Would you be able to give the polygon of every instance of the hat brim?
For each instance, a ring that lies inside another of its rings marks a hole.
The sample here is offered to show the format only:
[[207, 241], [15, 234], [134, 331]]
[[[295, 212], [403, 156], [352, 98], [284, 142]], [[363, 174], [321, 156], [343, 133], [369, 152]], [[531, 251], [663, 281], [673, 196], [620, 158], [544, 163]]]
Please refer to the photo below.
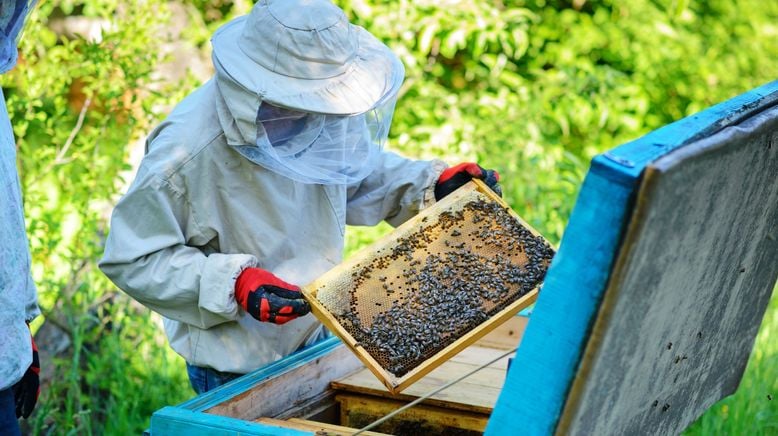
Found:
[[223, 73], [242, 87], [256, 94], [264, 101], [287, 108], [316, 113], [344, 115], [352, 115], [367, 112], [388, 97], [397, 93], [404, 79], [404, 67], [392, 51], [360, 26], [354, 26], [359, 36], [359, 47], [356, 55], [344, 73], [328, 79], [303, 79], [286, 76], [269, 70], [254, 61], [241, 50], [239, 42], [247, 17], [240, 17], [222, 26], [212, 37], [213, 61], [218, 73]]

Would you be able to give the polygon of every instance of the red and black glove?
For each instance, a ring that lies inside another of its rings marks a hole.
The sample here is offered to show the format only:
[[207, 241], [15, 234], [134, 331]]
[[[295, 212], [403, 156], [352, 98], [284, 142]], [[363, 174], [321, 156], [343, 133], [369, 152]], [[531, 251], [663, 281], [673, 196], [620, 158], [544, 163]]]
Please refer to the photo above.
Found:
[[494, 170], [485, 169], [475, 163], [462, 163], [455, 166], [448, 168], [440, 175], [435, 188], [435, 197], [438, 201], [474, 178], [480, 179], [496, 193], [502, 197], [502, 192], [498, 182], [500, 177], [498, 172]]
[[40, 382], [39, 378], [40, 366], [37, 347], [31, 335], [32, 347], [32, 362], [19, 382], [13, 386], [13, 391], [15, 399], [16, 413], [17, 418], [21, 417], [28, 418], [32, 412], [37, 402], [40, 392]]
[[299, 287], [287, 283], [266, 270], [255, 268], [247, 268], [241, 273], [236, 282], [235, 289], [235, 298], [239, 305], [248, 313], [259, 321], [283, 324], [296, 318], [310, 313], [310, 306], [304, 299]]

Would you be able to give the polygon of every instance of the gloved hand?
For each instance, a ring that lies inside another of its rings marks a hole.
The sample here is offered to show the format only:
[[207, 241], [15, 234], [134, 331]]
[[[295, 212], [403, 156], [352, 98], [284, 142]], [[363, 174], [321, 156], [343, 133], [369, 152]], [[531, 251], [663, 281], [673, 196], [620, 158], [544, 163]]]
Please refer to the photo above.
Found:
[[304, 299], [299, 287], [287, 283], [266, 270], [255, 268], [247, 268], [241, 273], [236, 282], [235, 289], [235, 297], [238, 304], [252, 316], [259, 321], [283, 324], [300, 316], [308, 314], [310, 310], [310, 306]]
[[32, 362], [19, 382], [13, 386], [13, 391], [15, 399], [16, 413], [17, 418], [21, 417], [28, 418], [32, 412], [37, 402], [40, 391], [40, 383], [39, 376], [40, 366], [37, 347], [31, 335], [32, 347]]
[[462, 163], [446, 169], [440, 176], [435, 187], [435, 197], [438, 201], [474, 178], [480, 179], [496, 193], [502, 197], [501, 187], [498, 185], [499, 175], [497, 171], [485, 169], [474, 163]]

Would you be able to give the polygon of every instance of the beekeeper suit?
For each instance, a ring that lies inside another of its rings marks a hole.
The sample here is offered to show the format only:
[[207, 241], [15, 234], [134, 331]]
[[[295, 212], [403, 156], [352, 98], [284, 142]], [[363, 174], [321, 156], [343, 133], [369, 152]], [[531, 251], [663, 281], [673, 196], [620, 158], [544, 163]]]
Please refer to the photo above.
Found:
[[[2, 90], [0, 90], [0, 241], [0, 341], [0, 433], [12, 435], [20, 434], [17, 418], [21, 416], [27, 418], [35, 406], [39, 392], [39, 372], [38, 353], [27, 324], [40, 314], [37, 302], [36, 289], [30, 273], [31, 260], [25, 227], [21, 191], [16, 165], [16, 145]], [[17, 43], [28, 13], [35, 3], [28, 0], [0, 0], [0, 75], [15, 67], [17, 59]]]
[[186, 97], [148, 137], [146, 153], [132, 186], [113, 211], [111, 227], [100, 268], [123, 290], [162, 316], [171, 346], [192, 366], [210, 368], [220, 372], [244, 374], [285, 356], [316, 339], [323, 328], [309, 312], [295, 285], [309, 283], [342, 260], [345, 225], [373, 225], [385, 220], [397, 226], [434, 201], [436, 184], [447, 166], [440, 161], [413, 161], [383, 149], [404, 71], [401, 63], [391, 51], [363, 28], [349, 24], [342, 11], [325, 0], [297, 1], [259, 1], [248, 15], [227, 23], [212, 36], [215, 77]]

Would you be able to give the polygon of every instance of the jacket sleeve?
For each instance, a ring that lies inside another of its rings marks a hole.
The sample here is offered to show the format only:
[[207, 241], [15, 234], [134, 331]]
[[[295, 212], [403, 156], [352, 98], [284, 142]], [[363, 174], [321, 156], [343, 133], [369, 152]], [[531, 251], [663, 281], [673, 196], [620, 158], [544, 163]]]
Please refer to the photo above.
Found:
[[376, 170], [358, 184], [348, 188], [347, 225], [374, 225], [384, 220], [396, 227], [417, 214], [422, 209], [434, 203], [434, 186], [439, 176], [448, 165], [438, 160], [425, 161], [408, 159], [391, 152], [383, 152]]
[[140, 174], [129, 191], [119, 202], [113, 212], [104, 255], [98, 266], [117, 286], [146, 306], [168, 318], [204, 329], [238, 318], [238, 306], [234, 298], [234, 283], [241, 271], [247, 267], [256, 265], [256, 259], [251, 255], [214, 253], [207, 255], [200, 248], [187, 244], [203, 237], [185, 195], [172, 187], [169, 182], [155, 176], [144, 176]]
[[33, 280], [29, 275], [27, 283], [27, 289], [25, 294], [26, 298], [25, 309], [25, 321], [28, 323], [35, 319], [41, 312], [38, 304], [37, 297], [37, 290]]

